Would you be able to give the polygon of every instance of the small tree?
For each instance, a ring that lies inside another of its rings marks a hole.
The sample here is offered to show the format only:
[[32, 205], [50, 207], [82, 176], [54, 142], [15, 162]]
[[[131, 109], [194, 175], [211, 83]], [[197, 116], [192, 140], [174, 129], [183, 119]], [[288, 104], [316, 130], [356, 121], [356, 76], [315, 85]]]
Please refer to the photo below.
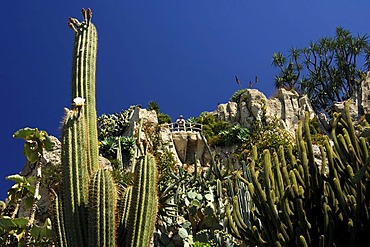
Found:
[[158, 103], [154, 102], [155, 101], [150, 101], [148, 104], [148, 110], [153, 110], [158, 114], [160, 113], [160, 109]]
[[[315, 42], [310, 42], [308, 47], [300, 49], [295, 48], [291, 48], [288, 57], [279, 52], [274, 53], [273, 58], [272, 65], [280, 70], [275, 79], [275, 86], [278, 88], [284, 87], [296, 90], [301, 93], [307, 94], [311, 101], [316, 111], [321, 111], [328, 112], [334, 101], [343, 101], [357, 94], [361, 86], [361, 81], [364, 80], [366, 70], [369, 68], [370, 48], [366, 34], [354, 36], [348, 31], [338, 26], [334, 37], [324, 37]], [[365, 60], [366, 68], [358, 63]]]
[[[35, 164], [36, 174], [36, 178], [27, 178], [20, 175], [12, 175], [7, 177], [6, 179], [15, 181], [15, 183], [8, 191], [8, 197], [6, 203], [0, 201], [1, 208], [0, 217], [0, 242], [6, 247], [12, 243], [16, 243], [20, 246], [40, 246], [50, 243], [52, 237], [51, 224], [50, 219], [47, 219], [42, 227], [35, 225], [35, 216], [37, 208], [37, 204], [41, 196], [39, 192], [41, 180], [41, 168], [42, 159], [44, 159], [43, 154], [44, 149], [50, 152], [53, 148], [54, 144], [48, 135], [46, 131], [40, 131], [36, 128], [25, 128], [19, 130], [13, 134], [13, 137], [20, 138], [25, 140], [24, 149], [23, 151], [28, 161]], [[30, 213], [28, 218], [22, 217], [17, 218], [19, 208], [22, 201], [24, 201], [26, 207], [31, 207]], [[11, 207], [13, 210], [10, 217], [3, 213], [7, 206]]]
[[155, 101], [150, 101], [148, 104], [148, 110], [153, 110], [155, 111], [157, 115], [159, 125], [160, 124], [167, 123], [171, 123], [172, 121], [172, 120], [168, 114], [165, 114], [160, 112], [160, 108], [158, 104], [159, 103], [153, 102]]

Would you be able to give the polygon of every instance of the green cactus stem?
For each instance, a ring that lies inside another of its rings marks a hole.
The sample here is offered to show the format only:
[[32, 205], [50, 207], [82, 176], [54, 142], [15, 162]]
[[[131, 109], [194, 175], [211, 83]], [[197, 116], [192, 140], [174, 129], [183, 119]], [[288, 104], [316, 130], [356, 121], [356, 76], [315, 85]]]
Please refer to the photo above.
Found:
[[[97, 41], [98, 41], [96, 27], [90, 22], [91, 18], [91, 10], [83, 11], [84, 20], [80, 24], [76, 19], [72, 18], [69, 19], [69, 25], [74, 27], [75, 34], [73, 58], [72, 69], [72, 96], [73, 106], [80, 109], [83, 116], [84, 114], [85, 127], [87, 158], [89, 173], [91, 176], [98, 167], [98, 157], [99, 153], [98, 148], [97, 121], [95, 93], [95, 87], [96, 81], [95, 77], [96, 71]], [[84, 99], [80, 104], [76, 99]]]
[[[118, 190], [110, 172], [101, 168], [99, 164], [97, 126], [95, 99], [95, 74], [97, 43], [97, 33], [94, 25], [90, 22], [92, 14], [90, 9], [82, 9], [84, 20], [80, 23], [77, 19], [69, 18], [69, 26], [75, 33], [72, 75], [72, 110], [66, 109], [66, 115], [63, 121], [62, 132], [62, 164], [63, 186], [61, 197], [55, 193], [54, 223], [56, 231], [56, 245], [61, 246], [118, 246], [143, 247], [148, 246], [153, 235], [158, 210], [157, 187], [157, 166], [153, 155], [147, 154], [140, 156], [137, 162], [133, 161], [134, 167], [134, 180], [133, 185], [128, 187], [118, 206]], [[138, 146], [140, 150], [143, 154], [143, 146]]]
[[67, 244], [65, 229], [62, 201], [60, 197], [61, 196], [57, 194], [54, 189], [50, 188], [51, 193], [54, 199], [54, 202], [52, 206], [52, 213], [53, 219], [52, 217], [53, 225], [53, 229], [55, 233], [56, 239], [56, 245], [59, 246], [66, 246]]
[[86, 207], [88, 204], [88, 186], [89, 180], [87, 164], [86, 141], [86, 136], [84, 135], [85, 125], [84, 116], [77, 110], [72, 110], [67, 115], [64, 122], [62, 132], [62, 156], [63, 178], [63, 191], [65, 223], [67, 224], [66, 231], [68, 238], [68, 246], [84, 246], [84, 241], [83, 240], [87, 235], [87, 230]]
[[108, 170], [99, 169], [94, 176], [90, 186], [89, 209], [89, 215], [88, 219], [89, 223], [89, 246], [93, 247], [96, 246], [116, 246], [116, 209], [117, 195], [116, 186], [113, 181], [112, 175]]
[[147, 154], [139, 158], [139, 162], [136, 163], [135, 168], [135, 177], [132, 192], [131, 204], [128, 211], [124, 212], [129, 216], [124, 216], [124, 218], [128, 217], [128, 224], [124, 227], [126, 233], [123, 238], [125, 243], [124, 246], [129, 247], [140, 247], [149, 246], [150, 240], [155, 228], [156, 217], [158, 209], [157, 186], [157, 168], [154, 156], [150, 154]]
[[119, 219], [118, 238], [118, 242], [121, 243], [125, 243], [125, 238], [127, 230], [126, 227], [128, 226], [129, 214], [131, 205], [132, 193], [133, 185], [129, 185], [125, 190], [121, 200], [121, 204], [119, 210]]

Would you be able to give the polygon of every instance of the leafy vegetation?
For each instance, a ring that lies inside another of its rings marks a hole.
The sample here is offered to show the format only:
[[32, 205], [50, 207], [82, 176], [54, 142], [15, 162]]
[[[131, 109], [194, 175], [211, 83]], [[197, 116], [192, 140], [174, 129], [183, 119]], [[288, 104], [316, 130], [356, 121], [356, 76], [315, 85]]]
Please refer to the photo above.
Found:
[[113, 165], [116, 166], [115, 173], [119, 178], [126, 175], [118, 173], [126, 172], [122, 169], [126, 166], [127, 167], [129, 162], [134, 154], [135, 141], [133, 137], [124, 136], [124, 133], [129, 125], [130, 118], [135, 106], [130, 106], [127, 110], [123, 110], [119, 113], [107, 114], [103, 114], [97, 118], [98, 127], [99, 153], [104, 157], [110, 160]]
[[123, 137], [108, 137], [102, 141], [100, 143], [100, 152], [102, 156], [110, 160], [119, 159], [121, 162], [126, 163], [133, 157], [134, 153], [133, 154], [133, 149], [135, 145], [135, 139], [132, 137], [121, 136]]
[[127, 110], [123, 110], [119, 113], [107, 114], [102, 114], [102, 115], [98, 117], [97, 121], [98, 129], [98, 141], [102, 141], [108, 137], [120, 137], [122, 136], [129, 125], [129, 120], [132, 113], [135, 107], [136, 106], [130, 106]]
[[29, 218], [25, 217], [18, 217], [18, 211], [21, 201], [23, 201], [26, 208], [29, 209], [32, 207], [34, 198], [35, 188], [33, 185], [35, 178], [28, 178], [18, 175], [10, 175], [6, 179], [14, 181], [15, 183], [8, 191], [8, 197], [5, 203], [0, 200], [0, 242], [1, 246], [50, 246], [53, 242], [53, 233], [50, 219], [47, 219], [41, 227], [37, 224], [32, 224], [29, 234], [30, 239], [26, 239], [28, 230]]
[[240, 144], [238, 145], [245, 143], [250, 140], [250, 133], [249, 129], [241, 126], [242, 125], [237, 124], [233, 126], [219, 132], [219, 139], [217, 143], [217, 145], [226, 146], [230, 146], [236, 144]]
[[241, 98], [241, 95], [247, 91], [245, 89], [241, 89], [239, 90], [238, 90], [235, 92], [234, 93], [230, 99], [229, 101], [232, 102], [239, 103]]
[[[192, 121], [200, 123], [203, 125], [203, 134], [211, 146], [228, 146], [235, 145], [239, 146], [238, 153], [245, 157], [249, 155], [252, 149], [252, 145], [258, 146], [258, 151], [262, 151], [265, 149], [273, 149], [277, 150], [280, 146], [287, 147], [294, 138], [285, 130], [280, 127], [279, 124], [278, 119], [274, 119], [266, 120], [266, 109], [262, 106], [262, 111], [261, 120], [255, 120], [249, 129], [238, 124], [232, 125], [225, 121], [216, 121], [215, 117], [211, 113], [205, 112], [202, 113], [199, 118], [193, 118]], [[320, 131], [316, 125], [315, 131]]]
[[13, 137], [16, 138], [24, 139], [25, 141], [23, 153], [25, 154], [27, 159], [29, 162], [34, 163], [38, 161], [42, 155], [43, 150], [44, 148], [47, 150], [52, 150], [54, 144], [51, 140], [46, 131], [40, 131], [36, 128], [24, 128], [17, 131], [13, 134]]
[[197, 118], [193, 121], [197, 122], [203, 125], [203, 130], [202, 132], [208, 141], [210, 145], [217, 145], [217, 143], [220, 139], [219, 133], [231, 127], [231, 126], [228, 122], [224, 121], [216, 121], [215, 116], [208, 112], [204, 112], [200, 114], [199, 118]]
[[[40, 160], [44, 158], [43, 155], [44, 149], [49, 151], [53, 149], [54, 144], [51, 140], [46, 131], [39, 131], [38, 129], [24, 128], [14, 133], [13, 137], [20, 138], [25, 140], [24, 148], [23, 152], [30, 163], [35, 163], [36, 177], [27, 178], [20, 175], [12, 175], [5, 178], [16, 182], [8, 191], [8, 197], [6, 202], [0, 202], [2, 208], [0, 218], [0, 240], [3, 246], [17, 245], [20, 246], [28, 246], [32, 245], [41, 246], [47, 246], [51, 244], [53, 235], [50, 218], [46, 220], [43, 226], [38, 226], [35, 222], [35, 216], [37, 208], [37, 204], [40, 198], [39, 190], [42, 177], [42, 169]], [[22, 202], [30, 210], [29, 217], [18, 217], [20, 206]]]
[[249, 157], [252, 153], [252, 146], [256, 147], [259, 153], [266, 149], [271, 150], [278, 150], [280, 146], [284, 147], [284, 151], [288, 149], [286, 148], [290, 145], [294, 138], [285, 130], [280, 127], [277, 119], [273, 119], [267, 124], [263, 124], [259, 121], [255, 121], [251, 129], [251, 132], [246, 141], [242, 143], [238, 150], [239, 150], [243, 157]]
[[161, 124], [167, 123], [171, 123], [172, 121], [171, 117], [167, 114], [159, 113], [157, 117], [158, 117], [158, 123]]
[[[308, 95], [314, 107], [317, 112], [322, 111], [329, 112], [333, 102], [340, 102], [350, 98], [358, 93], [361, 86], [361, 81], [364, 79], [366, 72], [369, 68], [370, 47], [367, 35], [361, 35], [353, 36], [348, 30], [338, 27], [334, 37], [324, 37], [315, 42], [310, 42], [307, 48], [291, 48], [287, 56], [280, 52], [274, 53], [272, 65], [280, 70], [275, 79], [275, 86], [278, 88], [284, 87], [290, 89], [296, 89], [297, 91]], [[364, 60], [366, 67], [359, 64]]]
[[160, 108], [158, 104], [159, 103], [157, 103], [153, 101], [149, 101], [147, 109], [150, 110], [154, 110], [156, 112], [158, 120], [158, 123], [161, 124], [167, 123], [171, 123], [172, 121], [171, 117], [167, 114], [160, 112]]
[[212, 168], [207, 172], [203, 172], [195, 170], [191, 173], [179, 167], [176, 174], [167, 180], [166, 190], [160, 193], [160, 203], [159, 216], [157, 224], [158, 229], [156, 236], [158, 242], [158, 246], [167, 246], [172, 244], [174, 246], [236, 246], [231, 235], [227, 234], [222, 223], [224, 218], [223, 203], [222, 199], [217, 191], [217, 184], [222, 181], [216, 179]]

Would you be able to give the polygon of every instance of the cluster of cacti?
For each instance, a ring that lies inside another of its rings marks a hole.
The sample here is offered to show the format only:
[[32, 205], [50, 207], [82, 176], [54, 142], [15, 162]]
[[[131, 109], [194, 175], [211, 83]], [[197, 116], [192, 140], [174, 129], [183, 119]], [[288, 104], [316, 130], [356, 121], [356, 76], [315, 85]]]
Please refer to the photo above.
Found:
[[[95, 26], [90, 22], [92, 14], [90, 9], [86, 10], [82, 9], [84, 19], [81, 23], [73, 18], [69, 18], [69, 25], [75, 33], [73, 64], [72, 88], [73, 110], [66, 109], [66, 114], [62, 128], [62, 147], [63, 189], [60, 195], [55, 194], [55, 215], [54, 222], [57, 239], [56, 241], [59, 246], [147, 246], [154, 230], [157, 208], [156, 181], [157, 177], [156, 166], [152, 155], [146, 154], [141, 158], [144, 162], [137, 163], [135, 167], [134, 185], [119, 193], [110, 171], [104, 169], [99, 165], [96, 109], [95, 108], [95, 70], [97, 47], [97, 34]], [[122, 192], [124, 197], [129, 199], [124, 202], [127, 207], [118, 206], [119, 196]]]
[[[232, 207], [227, 207], [228, 224], [233, 235], [246, 244], [252, 246], [361, 246], [368, 241], [367, 235], [370, 230], [370, 219], [369, 215], [370, 205], [370, 159], [368, 155], [369, 143], [365, 137], [359, 137], [356, 133], [350, 116], [348, 102], [345, 102], [345, 114], [335, 113], [332, 131], [332, 142], [327, 138], [324, 144], [319, 146], [321, 153], [321, 162], [318, 162], [314, 152], [309, 129], [309, 119], [307, 115], [304, 121], [299, 126], [296, 137], [298, 155], [294, 155], [291, 147], [286, 154], [282, 148], [275, 152], [265, 150], [260, 161], [255, 148], [253, 156], [246, 166], [244, 173], [240, 172], [236, 174], [237, 182], [244, 186], [239, 186], [238, 192], [232, 199]], [[257, 164], [262, 167], [258, 169]]]

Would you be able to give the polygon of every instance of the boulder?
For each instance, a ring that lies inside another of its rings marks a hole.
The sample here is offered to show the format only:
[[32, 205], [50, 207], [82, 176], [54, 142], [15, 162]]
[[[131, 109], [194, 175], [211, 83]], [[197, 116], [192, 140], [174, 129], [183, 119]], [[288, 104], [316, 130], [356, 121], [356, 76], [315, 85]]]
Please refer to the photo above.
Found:
[[[129, 123], [129, 127], [125, 130], [124, 135], [125, 136], [135, 136], [140, 125], [145, 129], [149, 128], [153, 128], [158, 124], [158, 120], [156, 112], [154, 110], [150, 111], [142, 108], [138, 106], [135, 106], [135, 107], [131, 114]], [[145, 135], [146, 131], [141, 131], [140, 134], [140, 139], [148, 139]]]

